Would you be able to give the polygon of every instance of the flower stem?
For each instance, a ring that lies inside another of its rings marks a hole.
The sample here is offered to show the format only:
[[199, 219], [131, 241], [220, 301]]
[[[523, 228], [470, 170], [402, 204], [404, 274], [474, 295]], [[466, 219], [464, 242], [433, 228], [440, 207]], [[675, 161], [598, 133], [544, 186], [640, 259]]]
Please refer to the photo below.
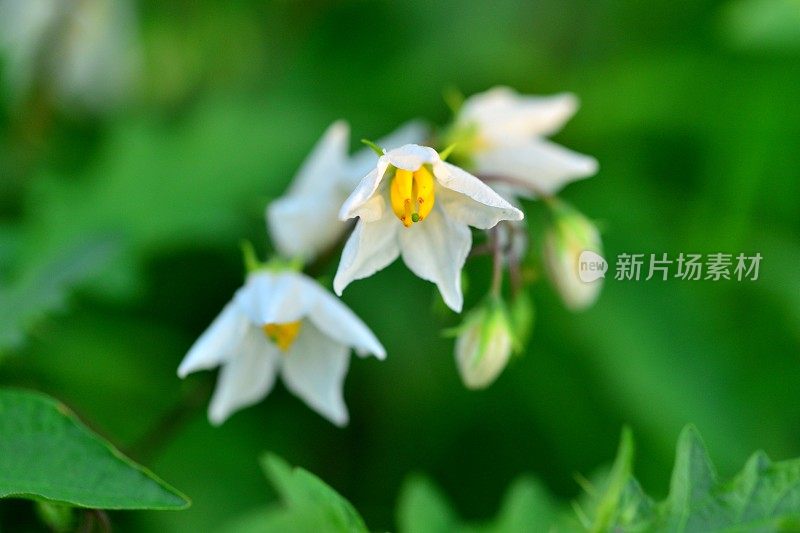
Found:
[[492, 295], [496, 296], [500, 296], [502, 288], [503, 272], [503, 251], [501, 248], [499, 240], [498, 229], [495, 227], [490, 230], [490, 237], [492, 246], [493, 264], [493, 268], [491, 288]]

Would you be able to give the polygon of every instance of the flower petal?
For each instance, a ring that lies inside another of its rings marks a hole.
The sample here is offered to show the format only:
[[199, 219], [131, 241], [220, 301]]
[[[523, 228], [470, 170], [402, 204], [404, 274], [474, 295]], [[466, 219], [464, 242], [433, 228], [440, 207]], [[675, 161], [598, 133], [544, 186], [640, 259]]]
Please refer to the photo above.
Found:
[[[391, 150], [407, 144], [421, 143], [428, 137], [429, 129], [422, 121], [414, 120], [405, 123], [391, 133], [377, 140], [376, 144], [386, 150]], [[359, 178], [375, 168], [376, 164], [376, 155], [371, 149], [367, 148], [360, 149], [351, 157], [347, 174]], [[350, 186], [351, 189], [357, 185], [357, 179]]]
[[306, 291], [301, 274], [289, 271], [276, 273], [263, 271], [251, 274], [248, 278], [245, 286], [238, 290], [234, 297], [234, 302], [248, 317], [252, 323], [259, 326], [270, 323], [282, 324], [299, 320], [306, 315], [314, 302], [313, 296]]
[[[597, 161], [593, 158], [570, 150], [559, 145], [543, 139], [534, 139], [520, 146], [491, 149], [475, 155], [475, 165], [477, 173], [487, 176], [505, 177], [531, 184], [536, 189], [546, 194], [554, 194], [570, 182], [593, 175], [598, 171]], [[519, 196], [534, 197], [536, 193], [523, 187], [517, 187]]]
[[532, 137], [554, 134], [574, 115], [578, 107], [578, 100], [573, 94], [563, 93], [550, 96], [524, 96], [507, 87], [496, 87], [485, 92], [470, 97], [464, 104], [459, 114], [459, 122], [477, 124], [481, 136], [492, 145], [499, 146], [513, 144]]
[[280, 355], [276, 347], [267, 341], [259, 328], [249, 327], [239, 351], [222, 367], [210, 405], [208, 414], [210, 422], [215, 425], [221, 424], [235, 411], [258, 402], [268, 394], [274, 385]]
[[287, 196], [306, 195], [317, 195], [336, 186], [340, 175], [344, 173], [348, 165], [349, 127], [346, 121], [341, 120], [331, 124], [306, 158], [294, 178], [287, 192]]
[[457, 221], [482, 229], [487, 229], [492, 227], [502, 220], [521, 220], [523, 216], [522, 212], [504, 199], [487, 185], [474, 176], [456, 166], [444, 162], [434, 166], [434, 173], [438, 182], [445, 190], [439, 191], [442, 206], [448, 215]]
[[337, 242], [347, 228], [347, 224], [338, 219], [338, 209], [344, 198], [333, 193], [323, 195], [297, 195], [285, 196], [270, 203], [267, 208], [267, 226], [278, 253], [288, 257], [298, 257], [308, 260], [313, 259]]
[[179, 377], [183, 378], [190, 373], [200, 370], [210, 369], [219, 365], [235, 353], [243, 339], [249, 325], [248, 319], [233, 302], [229, 302], [222, 311], [192, 346], [180, 365], [177, 372]]
[[374, 209], [364, 206], [371, 201], [375, 202], [374, 195], [378, 189], [389, 166], [389, 162], [386, 156], [381, 156], [378, 160], [377, 167], [364, 176], [350, 195], [343, 204], [339, 212], [339, 219], [344, 221], [359, 216], [363, 218], [371, 218]]
[[284, 357], [282, 368], [282, 378], [287, 388], [306, 403], [310, 407], [338, 426], [344, 426], [348, 420], [348, 413], [343, 397], [343, 385], [350, 361], [349, 347], [334, 341], [321, 332], [312, 324], [306, 322], [291, 349]]
[[408, 144], [386, 152], [385, 156], [391, 165], [398, 168], [416, 172], [423, 164], [433, 164], [441, 160], [438, 153], [432, 148], [415, 144]]
[[365, 323], [346, 305], [311, 278], [305, 278], [306, 290], [315, 295], [315, 303], [308, 313], [308, 319], [322, 332], [332, 339], [349, 347], [354, 347], [359, 355], [365, 356], [371, 353], [380, 359], [384, 359], [386, 355], [385, 349]]
[[340, 296], [345, 287], [354, 280], [365, 278], [384, 268], [394, 261], [400, 253], [397, 233], [402, 224], [389, 212], [379, 219], [371, 222], [359, 220], [353, 232], [344, 247], [337, 272], [334, 279], [334, 291]]
[[441, 209], [434, 208], [423, 222], [403, 229], [399, 234], [402, 257], [409, 269], [421, 278], [435, 283], [448, 307], [457, 312], [461, 311], [463, 304], [463, 296], [461, 286], [461, 271], [471, 246], [471, 232], [466, 224], [453, 220], [446, 216]]

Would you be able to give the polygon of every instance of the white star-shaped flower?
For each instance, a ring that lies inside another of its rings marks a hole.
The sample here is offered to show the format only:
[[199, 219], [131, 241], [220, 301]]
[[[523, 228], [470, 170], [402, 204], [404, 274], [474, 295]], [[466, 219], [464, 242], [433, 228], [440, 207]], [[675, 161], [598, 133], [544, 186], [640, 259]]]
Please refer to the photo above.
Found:
[[340, 218], [344, 220], [359, 217], [355, 230], [346, 243], [334, 281], [334, 290], [339, 295], [352, 280], [365, 278], [384, 268], [401, 255], [408, 268], [418, 276], [436, 284], [446, 304], [459, 313], [464, 302], [460, 282], [461, 272], [472, 242], [469, 225], [484, 230], [492, 227], [502, 220], [521, 220], [523, 214], [474, 176], [459, 168], [442, 160], [433, 148], [410, 144], [384, 153], [378, 160], [376, 168], [364, 177], [341, 208]]
[[[337, 243], [349, 225], [338, 219], [339, 208], [353, 189], [374, 164], [374, 155], [368, 147], [348, 156], [350, 130], [346, 121], [337, 121], [328, 128], [302, 165], [285, 195], [269, 204], [266, 213], [267, 225], [274, 244], [279, 253], [285, 256], [312, 260]], [[409, 143], [422, 142], [427, 134], [427, 128], [420, 122], [408, 122], [380, 141], [381, 146], [393, 148]]]
[[534, 197], [531, 188], [543, 194], [554, 194], [570, 182], [593, 175], [597, 172], [598, 164], [594, 158], [570, 150], [548, 140], [543, 137], [556, 133], [572, 116], [577, 110], [578, 102], [574, 95], [566, 93], [550, 96], [523, 96], [506, 87], [498, 87], [473, 96], [465, 101], [456, 118], [455, 130], [469, 139], [464, 148], [471, 162], [473, 171], [483, 177], [510, 178], [511, 184], [491, 180], [492, 187], [508, 197], [513, 196]]
[[348, 412], [343, 399], [342, 388], [349, 364], [351, 347], [362, 357], [371, 354], [382, 360], [385, 356], [384, 348], [367, 326], [344, 304], [309, 277], [293, 271], [258, 271], [249, 275], [245, 284], [191, 348], [178, 369], [178, 376], [183, 377], [192, 372], [221, 366], [216, 389], [210, 404], [208, 416], [212, 424], [220, 424], [235, 411], [258, 402], [270, 392], [279, 373], [287, 388], [313, 409], [337, 425], [345, 425], [348, 420]]

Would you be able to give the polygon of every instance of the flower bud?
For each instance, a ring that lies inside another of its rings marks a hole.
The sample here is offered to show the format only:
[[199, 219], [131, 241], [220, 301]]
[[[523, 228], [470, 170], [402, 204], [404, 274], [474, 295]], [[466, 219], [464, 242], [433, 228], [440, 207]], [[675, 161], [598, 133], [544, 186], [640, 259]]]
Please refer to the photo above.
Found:
[[508, 314], [502, 301], [498, 299], [492, 299], [470, 313], [459, 330], [455, 345], [455, 359], [464, 385], [471, 389], [480, 389], [488, 387], [498, 376], [506, 366], [514, 344], [514, 338]]
[[580, 275], [580, 257], [583, 252], [592, 252], [598, 255], [602, 255], [602, 244], [599, 232], [594, 224], [582, 214], [567, 204], [562, 202], [552, 203], [553, 217], [551, 225], [546, 229], [544, 237], [544, 260], [546, 270], [551, 282], [563, 301], [566, 307], [573, 311], [579, 311], [590, 307], [598, 297], [602, 284], [602, 274], [583, 281]]

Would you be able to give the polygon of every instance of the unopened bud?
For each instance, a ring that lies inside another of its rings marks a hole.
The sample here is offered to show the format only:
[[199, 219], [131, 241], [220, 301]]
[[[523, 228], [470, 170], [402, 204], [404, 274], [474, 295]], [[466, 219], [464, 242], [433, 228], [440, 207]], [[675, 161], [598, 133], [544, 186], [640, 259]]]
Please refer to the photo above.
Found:
[[455, 345], [455, 359], [464, 385], [471, 389], [482, 389], [492, 384], [506, 366], [512, 351], [514, 338], [508, 314], [502, 301], [498, 299], [491, 299], [468, 315], [459, 331]]
[[594, 224], [581, 213], [563, 202], [553, 205], [553, 221], [546, 231], [544, 238], [544, 257], [546, 270], [551, 281], [567, 308], [577, 311], [590, 307], [596, 300], [600, 292], [607, 265], [602, 257], [602, 244], [599, 232]]

